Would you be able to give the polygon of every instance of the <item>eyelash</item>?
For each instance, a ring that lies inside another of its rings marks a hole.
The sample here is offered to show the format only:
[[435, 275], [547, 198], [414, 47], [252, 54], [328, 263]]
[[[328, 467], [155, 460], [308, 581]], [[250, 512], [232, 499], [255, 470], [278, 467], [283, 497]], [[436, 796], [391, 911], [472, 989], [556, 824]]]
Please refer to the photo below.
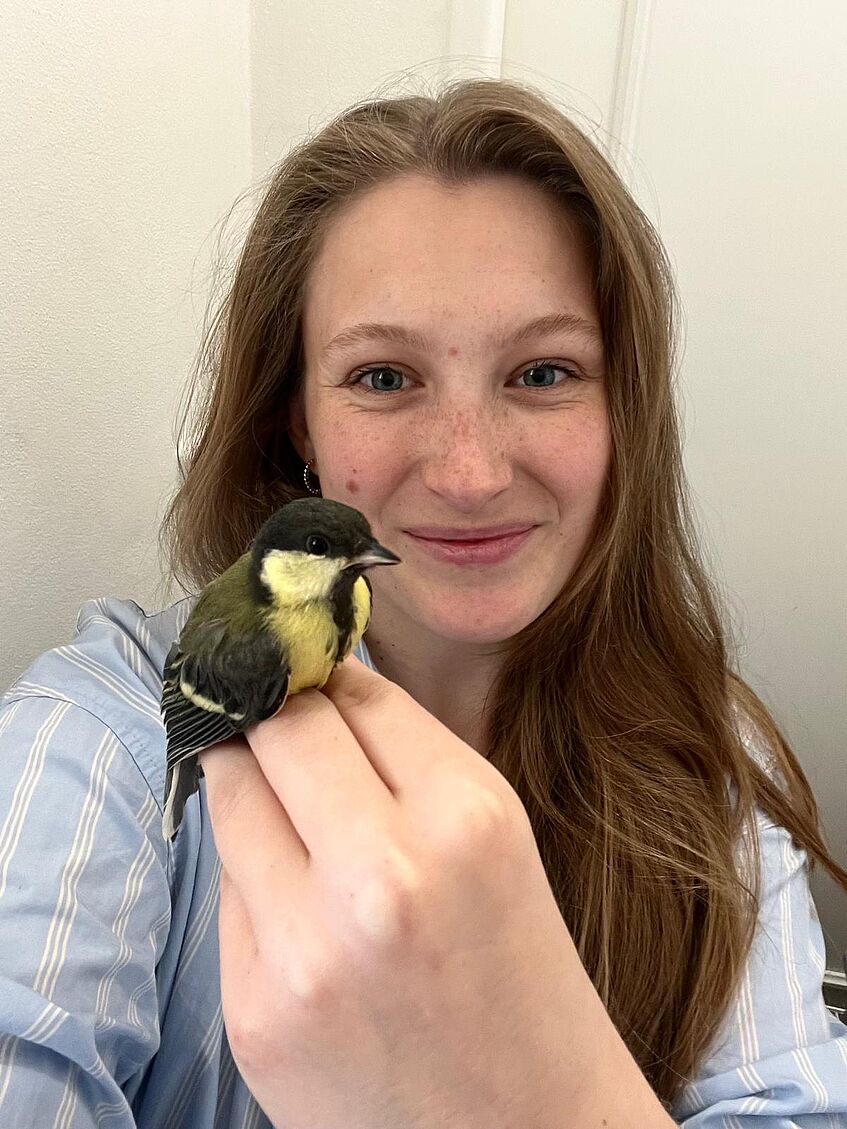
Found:
[[[390, 370], [405, 375], [393, 365], [383, 364], [356, 370], [350, 377], [346, 383], [350, 386], [354, 386], [360, 388], [368, 394], [386, 397], [397, 394], [405, 389], [385, 390], [377, 390], [364, 384], [363, 380], [369, 373]], [[565, 373], [568, 379], [581, 380], [582, 378], [574, 369], [556, 362], [545, 360], [536, 360], [522, 370], [521, 375], [532, 369], [548, 367]], [[528, 391], [545, 391], [549, 389], [561, 387], [569, 381], [564, 380], [552, 385], [536, 387], [524, 386]]]

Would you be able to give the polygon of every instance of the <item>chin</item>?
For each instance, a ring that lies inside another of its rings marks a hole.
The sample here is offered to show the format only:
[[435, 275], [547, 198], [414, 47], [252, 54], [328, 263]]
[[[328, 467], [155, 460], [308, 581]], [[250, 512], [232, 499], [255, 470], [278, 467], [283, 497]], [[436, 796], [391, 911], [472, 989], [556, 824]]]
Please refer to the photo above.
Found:
[[492, 615], [489, 608], [476, 617], [467, 609], [462, 610], [454, 606], [452, 614], [444, 608], [441, 614], [432, 614], [425, 619], [431, 630], [441, 637], [460, 644], [472, 644], [487, 645], [503, 643], [515, 636], [537, 617], [539, 611], [527, 611], [526, 615], [515, 616], [514, 608], [500, 616]]
[[416, 624], [423, 632], [458, 645], [492, 646], [508, 641], [537, 619], [556, 595], [546, 587], [528, 591], [526, 582], [487, 588], [483, 585], [449, 588], [443, 584], [435, 586], [424, 583], [397, 585], [394, 577], [376, 575], [373, 582], [377, 619], [382, 608], [386, 613], [386, 623], [405, 624], [405, 630], [415, 631]]

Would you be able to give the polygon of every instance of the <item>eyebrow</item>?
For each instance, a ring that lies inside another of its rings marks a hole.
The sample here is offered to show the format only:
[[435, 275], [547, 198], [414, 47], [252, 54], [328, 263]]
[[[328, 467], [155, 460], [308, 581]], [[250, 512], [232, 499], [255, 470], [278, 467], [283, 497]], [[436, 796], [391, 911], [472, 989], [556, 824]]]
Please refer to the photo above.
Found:
[[[517, 344], [530, 338], [549, 336], [559, 333], [579, 335], [591, 345], [602, 346], [603, 342], [600, 328], [575, 313], [559, 312], [535, 318], [521, 326], [496, 338], [493, 344], [501, 349], [511, 344]], [[375, 322], [357, 323], [341, 331], [325, 346], [322, 354], [324, 359], [351, 346], [367, 340], [380, 340], [404, 345], [422, 351], [427, 350], [429, 343], [423, 335], [399, 325]]]

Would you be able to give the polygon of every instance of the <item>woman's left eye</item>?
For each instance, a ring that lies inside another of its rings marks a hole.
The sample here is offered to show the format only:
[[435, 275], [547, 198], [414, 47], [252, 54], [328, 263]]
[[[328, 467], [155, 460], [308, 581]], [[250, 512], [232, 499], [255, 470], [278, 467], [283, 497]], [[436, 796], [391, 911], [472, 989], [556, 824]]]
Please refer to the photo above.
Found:
[[[552, 387], [562, 384], [571, 379], [579, 379], [577, 373], [572, 369], [566, 366], [551, 362], [539, 361], [534, 363], [522, 372], [520, 378], [527, 377], [527, 383], [522, 387], [533, 388], [543, 388]], [[556, 372], [564, 375], [558, 380], [554, 379]]]

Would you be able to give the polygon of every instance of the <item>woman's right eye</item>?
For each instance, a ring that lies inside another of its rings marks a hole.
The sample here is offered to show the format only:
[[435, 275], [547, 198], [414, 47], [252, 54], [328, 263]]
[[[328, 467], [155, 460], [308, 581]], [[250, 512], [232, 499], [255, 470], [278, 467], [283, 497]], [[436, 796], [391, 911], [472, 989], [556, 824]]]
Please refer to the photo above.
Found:
[[[382, 365], [360, 370], [352, 375], [350, 383], [372, 393], [396, 392], [403, 390], [404, 374], [389, 365]], [[368, 377], [373, 377], [373, 383], [367, 381]]]

